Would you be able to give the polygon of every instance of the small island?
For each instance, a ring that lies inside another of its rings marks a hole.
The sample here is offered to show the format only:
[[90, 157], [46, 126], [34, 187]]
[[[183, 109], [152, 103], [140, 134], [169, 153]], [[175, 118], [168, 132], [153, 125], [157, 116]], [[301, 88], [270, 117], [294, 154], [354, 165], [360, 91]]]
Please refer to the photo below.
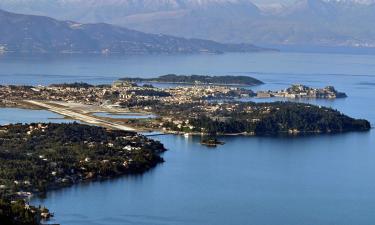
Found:
[[143, 82], [150, 83], [169, 83], [176, 84], [197, 85], [217, 85], [240, 86], [254, 86], [263, 84], [263, 82], [255, 78], [248, 76], [233, 76], [229, 75], [225, 76], [218, 76], [196, 75], [183, 75], [170, 74], [166, 75], [160, 76], [156, 78], [122, 78], [114, 84], [120, 85], [124, 82], [128, 82], [139, 83]]
[[15, 224], [38, 224], [38, 218], [47, 218], [51, 216], [47, 209], [33, 207], [27, 204], [27, 199], [34, 195], [41, 195], [50, 190], [62, 188], [78, 183], [117, 177], [122, 175], [142, 173], [163, 162], [163, 158], [159, 155], [166, 150], [160, 142], [149, 139], [142, 135], [131, 132], [116, 130], [110, 130], [100, 127], [84, 125], [76, 123], [68, 124], [20, 124], [0, 126], [0, 221], [7, 221], [6, 218], [18, 213], [23, 216], [31, 214], [25, 218], [33, 222]]
[[218, 145], [222, 145], [226, 144], [222, 141], [220, 141], [218, 140], [216, 135], [211, 135], [213, 134], [205, 136], [204, 135], [201, 139], [201, 143], [200, 141], [201, 144], [206, 146], [209, 147], [217, 147]]

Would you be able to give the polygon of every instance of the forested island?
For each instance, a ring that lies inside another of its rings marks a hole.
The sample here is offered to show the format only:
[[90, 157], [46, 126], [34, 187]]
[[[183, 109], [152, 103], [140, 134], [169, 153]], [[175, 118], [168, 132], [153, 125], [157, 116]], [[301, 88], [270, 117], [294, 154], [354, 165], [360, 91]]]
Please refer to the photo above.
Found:
[[24, 200], [35, 194], [43, 194], [49, 190], [65, 187], [80, 182], [116, 177], [121, 175], [142, 173], [154, 167], [159, 163], [163, 162], [163, 158], [159, 155], [166, 150], [161, 143], [132, 132], [109, 130], [100, 127], [84, 125], [75, 123], [69, 124], [32, 124], [24, 125], [20, 124], [0, 126], [0, 200], [0, 221], [7, 221], [11, 216], [14, 223], [8, 224], [35, 224], [29, 221], [37, 222], [43, 214], [42, 210], [28, 205]]
[[211, 135], [203, 136], [201, 139], [201, 144], [209, 147], [217, 147], [218, 145], [222, 145], [226, 143], [223, 142], [218, 140], [215, 134]]
[[253, 86], [263, 84], [263, 82], [255, 78], [247, 76], [233, 76], [229, 75], [225, 76], [218, 76], [196, 75], [183, 75], [170, 74], [166, 75], [160, 76], [156, 78], [122, 78], [117, 82], [120, 84], [124, 81], [129, 82], [133, 82], [137, 83], [141, 82], [160, 83], [173, 83], [178, 84], [199, 85], [230, 85], [249, 86]]

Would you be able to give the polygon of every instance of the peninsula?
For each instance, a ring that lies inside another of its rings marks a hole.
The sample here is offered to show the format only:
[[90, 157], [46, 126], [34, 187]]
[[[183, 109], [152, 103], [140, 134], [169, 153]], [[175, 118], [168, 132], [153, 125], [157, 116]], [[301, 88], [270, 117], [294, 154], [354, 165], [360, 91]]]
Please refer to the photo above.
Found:
[[283, 90], [277, 91], [261, 91], [257, 92], [257, 97], [260, 98], [269, 98], [273, 97], [286, 98], [315, 98], [328, 99], [345, 98], [347, 97], [346, 93], [340, 92], [336, 90], [333, 86], [328, 86], [324, 88], [312, 88], [304, 85], [298, 84], [294, 85], [292, 85], [292, 86]]
[[166, 75], [160, 76], [156, 78], [131, 78], [129, 77], [125, 78], [121, 78], [118, 82], [114, 83], [120, 85], [124, 82], [131, 82], [138, 83], [142, 82], [151, 83], [171, 83], [176, 84], [199, 85], [218, 85], [241, 86], [253, 86], [263, 84], [263, 82], [255, 78], [247, 76], [234, 76], [230, 75], [224, 76], [218, 76], [196, 75], [183, 75], [170, 74]]
[[[270, 135], [284, 135], [333, 133], [338, 133], [354, 131], [367, 131], [372, 127], [368, 121], [349, 117], [334, 109], [309, 104], [286, 102], [259, 103], [238, 101], [238, 98], [254, 96], [252, 91], [238, 87], [207, 85], [185, 86], [166, 88], [157, 88], [149, 85], [139, 86], [133, 83], [126, 82], [121, 85], [101, 85], [97, 86], [84, 84], [70, 84], [32, 87], [24, 86], [6, 86], [0, 87], [0, 94], [2, 105], [43, 108], [83, 122], [114, 129], [125, 130], [159, 131], [167, 133], [182, 134], [186, 133], [195, 134], [215, 134]], [[94, 115], [98, 111], [122, 113], [127, 112], [153, 114], [153, 118], [137, 119], [121, 119]]]
[[[158, 88], [148, 84], [141, 86], [128, 81], [123, 81], [120, 86], [117, 82], [113, 85], [93, 85], [84, 83], [58, 84], [47, 86], [20, 86], [12, 85], [0, 86], [0, 107], [20, 107], [36, 109], [46, 109], [76, 120], [95, 125], [91, 126], [79, 124], [21, 124], [0, 126], [0, 221], [13, 221], [16, 217], [20, 225], [39, 224], [41, 217], [47, 218], [51, 215], [47, 209], [28, 205], [26, 200], [34, 194], [42, 194], [49, 190], [69, 186], [76, 183], [109, 178], [125, 175], [145, 172], [164, 161], [160, 154], [166, 150], [161, 144], [133, 131], [159, 131], [163, 133], [193, 135], [203, 135], [201, 143], [211, 148], [224, 143], [215, 138], [219, 135], [254, 135], [258, 136], [271, 135], [298, 135], [368, 131], [372, 127], [367, 120], [351, 118], [334, 109], [308, 104], [288, 102], [259, 103], [238, 101], [238, 99], [252, 97], [256, 94], [248, 89], [225, 85], [187, 85], [164, 88]], [[113, 118], [96, 114], [96, 112], [103, 112], [120, 114], [128, 112], [150, 114], [155, 116], [140, 119]]]
[[108, 130], [104, 128], [73, 123], [69, 124], [20, 124], [0, 126], [0, 219], [8, 217], [16, 212], [6, 211], [11, 201], [13, 211], [19, 204], [20, 211], [15, 213], [21, 213], [22, 217], [29, 213], [28, 222], [18, 224], [36, 224], [38, 216], [47, 217], [46, 210], [29, 206], [25, 200], [35, 194], [43, 194], [47, 191], [64, 187], [77, 183], [116, 177], [121, 175], [142, 173], [154, 167], [164, 161], [160, 154], [166, 150], [160, 142], [149, 139], [137, 133], [115, 130]]

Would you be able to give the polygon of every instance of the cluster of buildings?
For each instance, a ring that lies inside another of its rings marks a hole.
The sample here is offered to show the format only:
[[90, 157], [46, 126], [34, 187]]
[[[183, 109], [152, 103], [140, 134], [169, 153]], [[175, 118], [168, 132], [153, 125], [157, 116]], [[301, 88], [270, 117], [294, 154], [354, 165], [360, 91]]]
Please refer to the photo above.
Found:
[[108, 85], [94, 86], [81, 84], [67, 85], [37, 86], [35, 87], [23, 86], [0, 86], [0, 98], [3, 104], [9, 104], [13, 101], [26, 100], [32, 100], [55, 101], [73, 102], [94, 105], [100, 105], [109, 101], [114, 104], [125, 101], [136, 100], [144, 101], [151, 100], [157, 100], [169, 103], [184, 103], [193, 102], [199, 100], [222, 99], [232, 98], [251, 97], [255, 95], [252, 91], [235, 87], [217, 86], [186, 86], [171, 88], [155, 88], [151, 86], [138, 86], [132, 83], [122, 82], [115, 82], [112, 86]]
[[286, 89], [278, 91], [261, 91], [257, 92], [257, 97], [260, 98], [269, 98], [273, 97], [288, 98], [322, 98], [327, 99], [344, 98], [348, 96], [345, 93], [339, 92], [332, 86], [328, 86], [324, 88], [312, 88], [304, 85], [296, 84], [298, 85], [293, 85], [290, 87]]
[[0, 98], [3, 101], [30, 100], [59, 101], [79, 103], [89, 105], [95, 105], [110, 104], [113, 106], [120, 106], [131, 111], [138, 111], [155, 113], [162, 117], [156, 120], [138, 121], [127, 121], [133, 127], [152, 129], [165, 129], [167, 124], [173, 123], [172, 126], [182, 129], [190, 130], [194, 129], [187, 119], [190, 118], [196, 118], [202, 115], [206, 115], [218, 121], [225, 121], [233, 117], [233, 115], [241, 116], [245, 115], [251, 115], [249, 123], [257, 123], [262, 116], [278, 109], [273, 108], [269, 105], [243, 104], [236, 101], [210, 101], [213, 100], [223, 100], [254, 97], [265, 98], [275, 97], [288, 98], [325, 98], [330, 99], [346, 97], [346, 94], [336, 91], [334, 87], [329, 86], [321, 89], [312, 88], [302, 85], [294, 85], [284, 90], [278, 91], [260, 91], [256, 93], [250, 90], [231, 86], [217, 86], [211, 85], [183, 86], [164, 88], [156, 88], [151, 85], [138, 86], [137, 84], [125, 81], [116, 82], [112, 85], [104, 85], [96, 86], [85, 84], [69, 84], [31, 87], [17, 86], [0, 86]]
[[161, 100], [167, 102], [182, 103], [180, 102], [186, 103], [193, 102], [199, 100], [207, 100], [228, 99], [248, 97], [251, 97], [255, 95], [253, 91], [235, 87], [219, 86], [182, 86], [178, 87], [165, 89], [164, 90], [172, 96], [165, 98]]
[[89, 103], [94, 102], [101, 102], [104, 94], [104, 90], [96, 88], [75, 88], [69, 87], [39, 86], [35, 87], [23, 86], [0, 86], [0, 98], [9, 102], [13, 101], [26, 100], [41, 100], [60, 101], [64, 101], [69, 102], [69, 101]]

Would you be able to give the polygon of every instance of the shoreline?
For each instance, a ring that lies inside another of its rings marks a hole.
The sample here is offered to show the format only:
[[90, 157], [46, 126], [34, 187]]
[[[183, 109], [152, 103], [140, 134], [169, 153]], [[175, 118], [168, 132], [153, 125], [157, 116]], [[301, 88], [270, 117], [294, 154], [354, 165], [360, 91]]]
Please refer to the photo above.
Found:
[[[12, 200], [18, 200], [23, 201], [26, 206], [34, 199], [42, 199], [47, 197], [48, 192], [71, 187], [75, 185], [115, 179], [128, 176], [141, 175], [153, 169], [160, 164], [166, 162], [162, 156], [167, 150], [161, 142], [147, 138], [145, 135], [127, 131], [109, 131], [104, 128], [80, 124], [41, 123], [37, 125], [31, 124], [16, 124], [0, 126], [2, 133], [1, 153], [7, 152], [7, 145], [14, 143], [12, 146], [15, 152], [14, 158], [8, 159], [2, 158], [2, 170], [7, 171], [12, 170], [12, 163], [18, 162], [20, 166], [29, 163], [33, 163], [36, 170], [42, 170], [37, 174], [31, 174], [22, 176], [17, 178], [10, 177], [4, 177], [3, 187], [4, 191], [1, 198]], [[54, 154], [60, 155], [68, 148], [72, 151], [71, 156], [64, 156], [60, 158], [55, 158], [47, 153], [45, 149], [39, 148], [33, 148], [34, 142], [29, 140], [30, 134], [42, 143], [48, 143], [45, 147], [53, 149]], [[87, 136], [77, 137], [74, 134], [77, 130], [91, 135]], [[43, 170], [46, 163], [52, 162], [56, 165]], [[102, 150], [112, 148], [118, 151], [112, 151], [109, 155]], [[24, 154], [28, 154], [29, 151], [35, 153], [33, 158], [31, 152], [29, 158], [23, 158]], [[69, 141], [67, 142], [61, 141], [62, 136]], [[102, 166], [109, 166], [107, 170], [102, 170]], [[86, 158], [82, 158], [77, 152], [86, 156]], [[54, 216], [52, 213], [44, 220]], [[63, 148], [59, 143], [66, 143]], [[16, 133], [18, 140], [13, 138]], [[65, 164], [69, 160], [70, 166]], [[21, 171], [28, 168], [22, 167]], [[13, 179], [18, 182], [13, 184]], [[44, 183], [40, 187], [40, 181]], [[83, 148], [81, 144], [85, 144]]]
[[170, 82], [152, 81], [136, 81], [136, 83], [149, 84], [171, 84], [187, 86], [222, 86], [241, 87], [252, 87], [259, 86], [265, 84], [264, 82], [257, 84], [238, 84], [234, 83], [230, 84], [210, 83], [198, 83], [180, 82]]
[[[354, 132], [367, 132], [372, 130], [375, 129], [374, 127], [372, 127], [368, 130], [364, 130], [358, 131], [359, 130], [338, 131], [327, 132], [301, 131], [296, 133], [285, 131], [286, 132], [281, 132], [274, 134], [266, 134], [262, 135], [258, 134], [252, 134], [247, 132], [237, 133], [218, 133], [217, 136], [220, 137], [232, 137], [236, 136], [253, 137], [300, 137], [307, 136], [328, 135], [336, 135]], [[170, 131], [168, 132], [163, 132], [166, 134], [176, 135], [180, 136], [184, 135], [191, 136], [207, 136], [211, 135], [209, 133], [189, 132]]]
[[[73, 110], [71, 115], [66, 115], [65, 111], [69, 110], [65, 108], [49, 110], [49, 104], [54, 105], [50, 107], [63, 107], [65, 106], [52, 103], [40, 103], [36, 101], [32, 101], [24, 100], [26, 101], [18, 102], [14, 105], [4, 107], [0, 105], [0, 108], [18, 108], [28, 110], [46, 110], [64, 117], [61, 119], [72, 120], [76, 120], [91, 125], [127, 131], [132, 131], [137, 133], [141, 133], [147, 136], [147, 133], [160, 132], [160, 135], [176, 135], [199, 136], [208, 136], [210, 133], [196, 132], [186, 132], [174, 130], [167, 130], [150, 128], [143, 126], [134, 126], [130, 127], [129, 125], [119, 124], [119, 122], [125, 123], [123, 120], [133, 120], [154, 119], [152, 118], [129, 118], [131, 119], [123, 118], [116, 118], [96, 116], [93, 114], [98, 113], [105, 113], [108, 115], [135, 115], [148, 116], [155, 115], [151, 113], [133, 112], [114, 112], [102, 110], [103, 111], [93, 111], [85, 113], [79, 113]], [[316, 131], [300, 131], [292, 130], [275, 133], [270, 133], [258, 134], [246, 132], [234, 133], [217, 133], [217, 136], [228, 136], [226, 137], [234, 136], [257, 137], [292, 137], [322, 135], [334, 135], [352, 132], [365, 132], [374, 128], [372, 124], [369, 130], [333, 130], [328, 132]], [[42, 104], [47, 106], [43, 108]]]
[[[112, 180], [124, 178], [128, 176], [141, 176], [146, 173], [156, 168], [159, 164], [163, 164], [165, 162], [164, 159], [163, 160], [159, 162], [155, 162], [155, 165], [145, 171], [133, 172], [124, 173], [111, 176], [105, 176], [86, 179], [77, 180], [77, 181], [63, 185], [52, 185], [47, 187], [45, 191], [41, 192], [31, 192], [32, 196], [27, 199], [31, 200], [36, 198], [43, 199], [47, 198], [46, 195], [50, 192], [63, 190], [63, 189], [72, 187], [76, 185], [80, 185], [107, 181]], [[163, 152], [159, 154], [161, 155], [165, 152]]]

